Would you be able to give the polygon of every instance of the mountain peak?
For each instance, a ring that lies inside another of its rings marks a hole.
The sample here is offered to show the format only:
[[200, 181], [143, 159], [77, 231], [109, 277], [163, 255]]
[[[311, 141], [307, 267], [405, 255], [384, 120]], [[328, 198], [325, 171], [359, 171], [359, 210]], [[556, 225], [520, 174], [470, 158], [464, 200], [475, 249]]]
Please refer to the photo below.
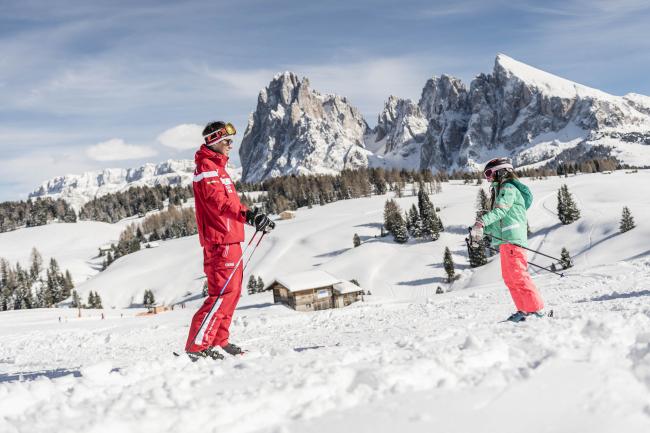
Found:
[[607, 99], [614, 96], [601, 91], [560, 77], [536, 68], [525, 63], [516, 60], [504, 54], [500, 53], [495, 58], [494, 75], [498, 78], [506, 80], [514, 77], [545, 94], [565, 98], [572, 98], [576, 97], [587, 98], [596, 98]]

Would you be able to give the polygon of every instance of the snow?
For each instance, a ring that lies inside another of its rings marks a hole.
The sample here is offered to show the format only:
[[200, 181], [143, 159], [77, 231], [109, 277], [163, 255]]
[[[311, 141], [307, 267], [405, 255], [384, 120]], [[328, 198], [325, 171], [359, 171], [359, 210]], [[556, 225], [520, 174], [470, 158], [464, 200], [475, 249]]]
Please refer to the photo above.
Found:
[[[196, 237], [161, 242], [159, 247], [124, 256], [78, 289], [99, 291], [107, 310], [90, 310], [52, 309], [0, 312], [0, 431], [32, 433], [58, 431], [165, 431], [290, 432], [371, 431], [522, 432], [587, 431], [592, 433], [650, 431], [650, 254], [650, 202], [638, 190], [650, 182], [650, 170], [629, 174], [623, 171], [537, 180], [524, 179], [536, 197], [529, 214], [532, 233], [530, 247], [556, 256], [563, 245], [572, 253], [576, 265], [561, 278], [545, 272], [531, 272], [553, 317], [516, 324], [498, 322], [513, 312], [512, 302], [500, 279], [498, 256], [477, 271], [467, 268], [464, 240], [479, 187], [455, 182], [443, 184], [443, 193], [431, 196], [447, 228], [438, 241], [397, 245], [388, 238], [377, 238], [386, 196], [349, 200], [297, 211], [297, 218], [281, 222], [261, 244], [246, 271], [269, 280], [310, 271], [323, 271], [344, 280], [356, 279], [373, 294], [345, 308], [306, 313], [273, 304], [271, 292], [242, 296], [231, 330], [232, 341], [250, 350], [244, 357], [192, 363], [187, 358], [171, 356], [172, 349], [182, 351], [191, 318], [200, 303], [201, 252]], [[184, 302], [186, 307], [152, 316], [136, 316], [144, 309], [121, 309], [133, 297], [139, 303], [145, 288], [153, 289], [157, 300]], [[559, 224], [555, 211], [557, 188], [565, 182], [577, 201], [583, 218], [567, 227]], [[461, 279], [448, 286], [441, 263], [445, 245], [450, 247]], [[32, 228], [12, 232], [15, 254], [29, 253]], [[618, 223], [623, 205], [629, 205], [638, 227], [619, 235]], [[58, 224], [61, 254], [68, 248], [63, 224]], [[410, 196], [396, 199], [404, 210], [417, 199]], [[546, 265], [544, 257], [530, 253], [529, 260]], [[354, 232], [363, 240], [360, 247], [351, 247]], [[80, 262], [92, 251], [78, 250]], [[439, 284], [447, 293], [434, 294]]]
[[317, 288], [334, 285], [340, 282], [341, 280], [325, 272], [318, 270], [313, 270], [296, 274], [279, 276], [276, 280], [290, 291], [294, 292], [308, 289]]
[[504, 70], [509, 72], [523, 81], [534, 86], [547, 95], [565, 98], [593, 98], [613, 101], [617, 101], [621, 98], [606, 93], [597, 89], [591, 88], [557, 76], [518, 61], [504, 54], [498, 54], [496, 58], [496, 63], [502, 66]]

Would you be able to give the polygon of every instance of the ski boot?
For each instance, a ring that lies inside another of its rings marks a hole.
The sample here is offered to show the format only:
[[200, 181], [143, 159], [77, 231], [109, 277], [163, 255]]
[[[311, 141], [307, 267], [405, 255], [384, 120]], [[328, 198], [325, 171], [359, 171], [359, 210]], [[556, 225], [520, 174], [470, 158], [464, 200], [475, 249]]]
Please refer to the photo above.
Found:
[[215, 360], [221, 360], [225, 358], [224, 355], [217, 350], [213, 346], [198, 352], [186, 352], [189, 358], [194, 362], [202, 358], [209, 358]]
[[229, 343], [224, 346], [222, 346], [222, 349], [227, 353], [234, 356], [241, 355], [242, 355], [246, 352], [243, 350], [238, 346], [231, 343]]
[[517, 311], [506, 319], [505, 321], [510, 321], [516, 323], [520, 322], [525, 321], [527, 316], [529, 314], [521, 311]]

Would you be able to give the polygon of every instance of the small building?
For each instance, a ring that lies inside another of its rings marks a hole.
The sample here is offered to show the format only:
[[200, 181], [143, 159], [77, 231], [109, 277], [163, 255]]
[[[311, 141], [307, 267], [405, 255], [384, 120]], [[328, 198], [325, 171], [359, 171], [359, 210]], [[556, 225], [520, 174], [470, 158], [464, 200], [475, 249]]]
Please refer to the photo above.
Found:
[[279, 218], [282, 220], [294, 219], [296, 216], [296, 212], [294, 211], [290, 211], [286, 210], [288, 211], [284, 211], [279, 214]]
[[317, 270], [279, 277], [270, 284], [265, 290], [273, 290], [274, 303], [282, 303], [298, 311], [312, 311], [343, 307], [362, 299], [363, 289], [348, 281], [341, 280], [326, 272]]

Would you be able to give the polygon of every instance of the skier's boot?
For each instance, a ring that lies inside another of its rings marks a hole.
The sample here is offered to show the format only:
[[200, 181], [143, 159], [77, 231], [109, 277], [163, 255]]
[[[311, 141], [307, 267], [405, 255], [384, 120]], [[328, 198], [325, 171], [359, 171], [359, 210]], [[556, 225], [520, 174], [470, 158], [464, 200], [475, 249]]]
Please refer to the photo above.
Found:
[[222, 346], [222, 349], [227, 353], [234, 356], [241, 355], [245, 353], [240, 347], [231, 343], [229, 343], [224, 346]]
[[198, 352], [186, 352], [189, 358], [194, 362], [202, 358], [209, 358], [215, 360], [219, 360], [224, 359], [224, 355], [217, 350], [213, 346]]
[[525, 321], [528, 314], [529, 313], [526, 313], [521, 311], [517, 311], [505, 320], [508, 321], [514, 322], [516, 323], [520, 322]]

